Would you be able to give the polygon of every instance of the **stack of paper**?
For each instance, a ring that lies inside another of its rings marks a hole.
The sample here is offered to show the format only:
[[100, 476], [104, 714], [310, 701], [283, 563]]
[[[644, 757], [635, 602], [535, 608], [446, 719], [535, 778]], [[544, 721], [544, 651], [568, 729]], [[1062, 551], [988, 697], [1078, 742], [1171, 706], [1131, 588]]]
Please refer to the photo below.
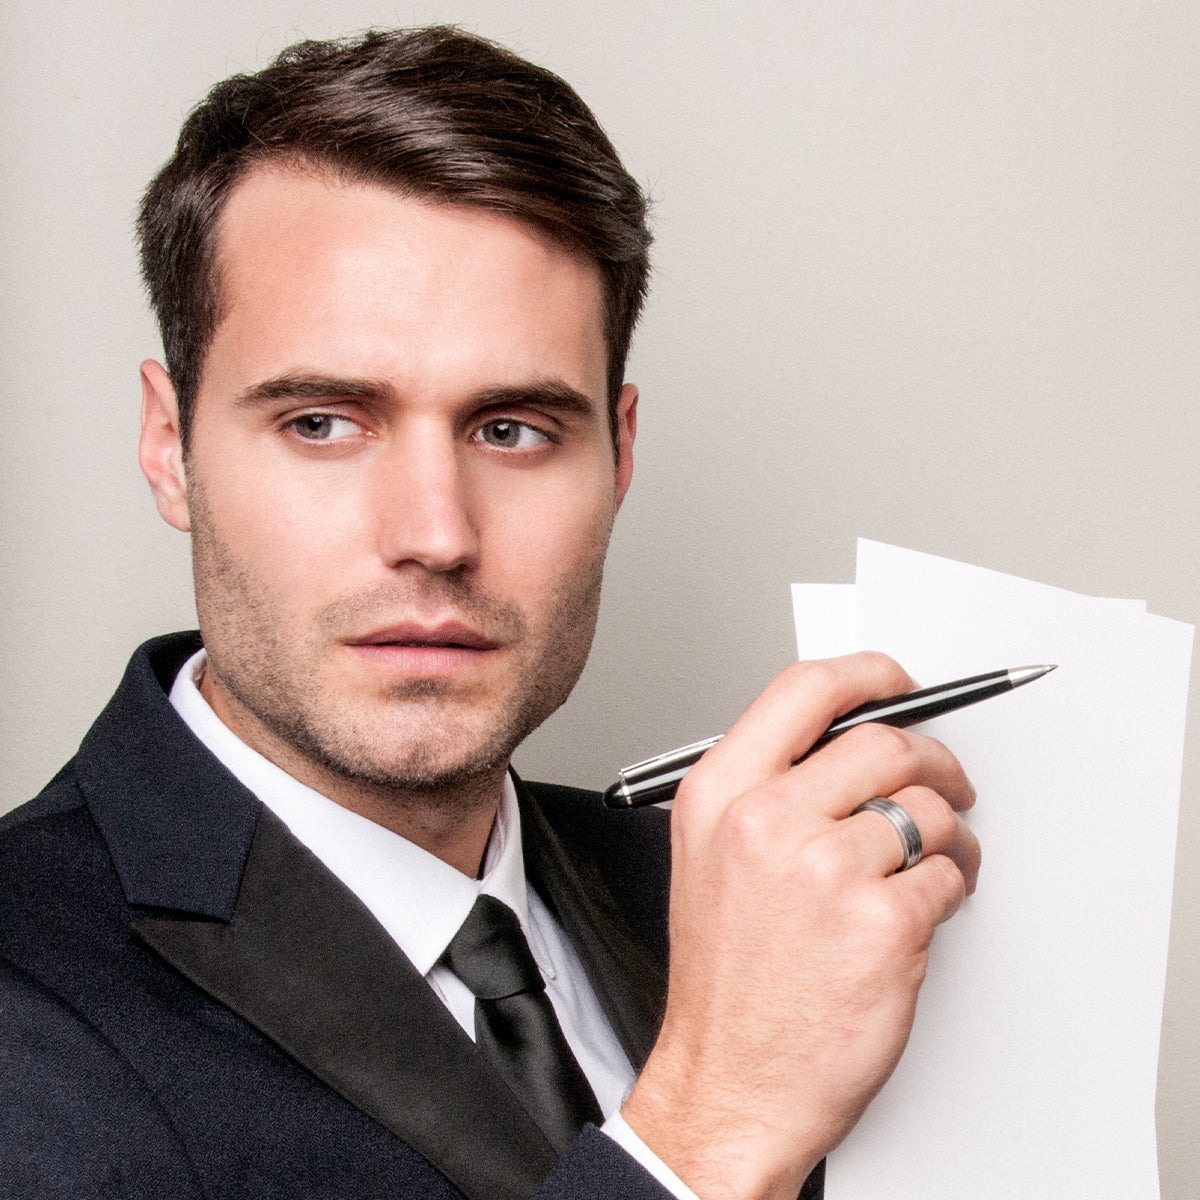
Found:
[[983, 843], [984, 863], [978, 891], [937, 934], [909, 1048], [895, 1074], [852, 1135], [828, 1160], [827, 1200], [1012, 1200], [1017, 1197], [1147, 1200], [1158, 1195], [1154, 1103], [1192, 628], [1147, 613], [1142, 602], [1093, 598], [899, 548], [861, 541], [855, 585], [793, 587], [800, 658], [821, 657], [867, 647], [890, 653], [924, 686], [1001, 668], [1057, 662], [1058, 670], [1029, 686], [919, 726], [954, 750], [977, 788], [980, 801], [967, 819]]

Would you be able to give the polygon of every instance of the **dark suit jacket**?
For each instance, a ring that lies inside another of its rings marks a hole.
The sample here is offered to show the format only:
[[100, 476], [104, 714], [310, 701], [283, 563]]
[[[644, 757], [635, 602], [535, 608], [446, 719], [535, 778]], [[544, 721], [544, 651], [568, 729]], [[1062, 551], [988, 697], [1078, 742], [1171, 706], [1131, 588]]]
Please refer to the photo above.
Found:
[[[199, 641], [185, 634], [151, 642], [135, 655], [120, 687], [72, 760], [37, 799], [0, 821], [0, 1195], [7, 1197], [255, 1197], [433, 1198], [616, 1197], [659, 1200], [667, 1194], [608, 1139], [591, 1127], [557, 1156], [472, 1043], [364, 907], [195, 740], [169, 704], [165, 690]], [[615, 1031], [637, 1067], [653, 1045], [664, 989], [668, 837], [662, 812], [607, 813], [592, 793], [520, 784], [528, 874], [572, 940]]]

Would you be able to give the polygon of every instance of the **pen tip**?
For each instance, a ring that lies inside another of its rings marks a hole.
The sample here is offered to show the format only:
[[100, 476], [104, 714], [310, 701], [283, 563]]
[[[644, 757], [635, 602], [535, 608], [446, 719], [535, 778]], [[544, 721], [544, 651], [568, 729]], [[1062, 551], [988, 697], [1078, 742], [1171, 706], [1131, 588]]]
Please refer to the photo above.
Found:
[[1057, 664], [1045, 664], [1047, 665], [1028, 666], [1009, 670], [1008, 674], [1012, 687], [1017, 687], [1041, 677], [1057, 668]]

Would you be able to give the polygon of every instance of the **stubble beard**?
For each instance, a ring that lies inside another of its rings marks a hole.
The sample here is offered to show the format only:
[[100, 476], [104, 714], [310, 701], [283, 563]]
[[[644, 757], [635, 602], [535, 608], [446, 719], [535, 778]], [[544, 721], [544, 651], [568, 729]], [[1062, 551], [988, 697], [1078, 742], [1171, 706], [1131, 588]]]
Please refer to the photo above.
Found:
[[[532, 630], [520, 607], [483, 593], [462, 572], [432, 573], [421, 568], [321, 608], [306, 629], [296, 631], [270, 587], [219, 538], [199, 486], [188, 481], [197, 606], [211, 670], [221, 685], [267, 734], [267, 745], [254, 746], [292, 774], [303, 776], [315, 768], [317, 791], [321, 775], [344, 785], [406, 809], [438, 804], [473, 809], [489, 800], [516, 747], [567, 699], [586, 663], [598, 613], [607, 531], [598, 530], [588, 559], [563, 572], [544, 611], [554, 623], [542, 631]], [[520, 660], [502, 694], [477, 698], [460, 694], [456, 683], [440, 679], [410, 680], [383, 685], [360, 708], [323, 681], [320, 669], [340, 631], [368, 629], [403, 612], [419, 614], [450, 611], [501, 644], [516, 648]]]

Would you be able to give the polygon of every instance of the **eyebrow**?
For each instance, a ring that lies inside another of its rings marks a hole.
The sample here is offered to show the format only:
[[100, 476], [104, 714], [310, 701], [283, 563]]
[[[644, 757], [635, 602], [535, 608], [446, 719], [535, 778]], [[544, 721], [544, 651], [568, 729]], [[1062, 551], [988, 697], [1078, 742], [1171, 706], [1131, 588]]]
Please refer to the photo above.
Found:
[[597, 404], [592, 398], [563, 382], [556, 380], [536, 380], [525, 384], [503, 385], [483, 389], [473, 394], [472, 400], [481, 407], [499, 407], [529, 405], [558, 411], [567, 415], [589, 417], [597, 411]]
[[249, 386], [235, 398], [236, 405], [249, 407], [282, 399], [311, 400], [327, 400], [340, 398], [377, 399], [394, 399], [394, 389], [386, 382], [379, 380], [298, 374], [286, 374]]
[[[284, 399], [307, 401], [354, 399], [394, 401], [397, 395], [395, 389], [385, 380], [300, 374], [286, 374], [248, 386], [235, 398], [237, 406], [251, 407]], [[474, 405], [485, 408], [531, 405], [557, 411], [566, 415], [589, 417], [597, 411], [597, 403], [586, 394], [560, 380], [536, 379], [525, 383], [498, 385], [481, 389], [466, 398]]]

